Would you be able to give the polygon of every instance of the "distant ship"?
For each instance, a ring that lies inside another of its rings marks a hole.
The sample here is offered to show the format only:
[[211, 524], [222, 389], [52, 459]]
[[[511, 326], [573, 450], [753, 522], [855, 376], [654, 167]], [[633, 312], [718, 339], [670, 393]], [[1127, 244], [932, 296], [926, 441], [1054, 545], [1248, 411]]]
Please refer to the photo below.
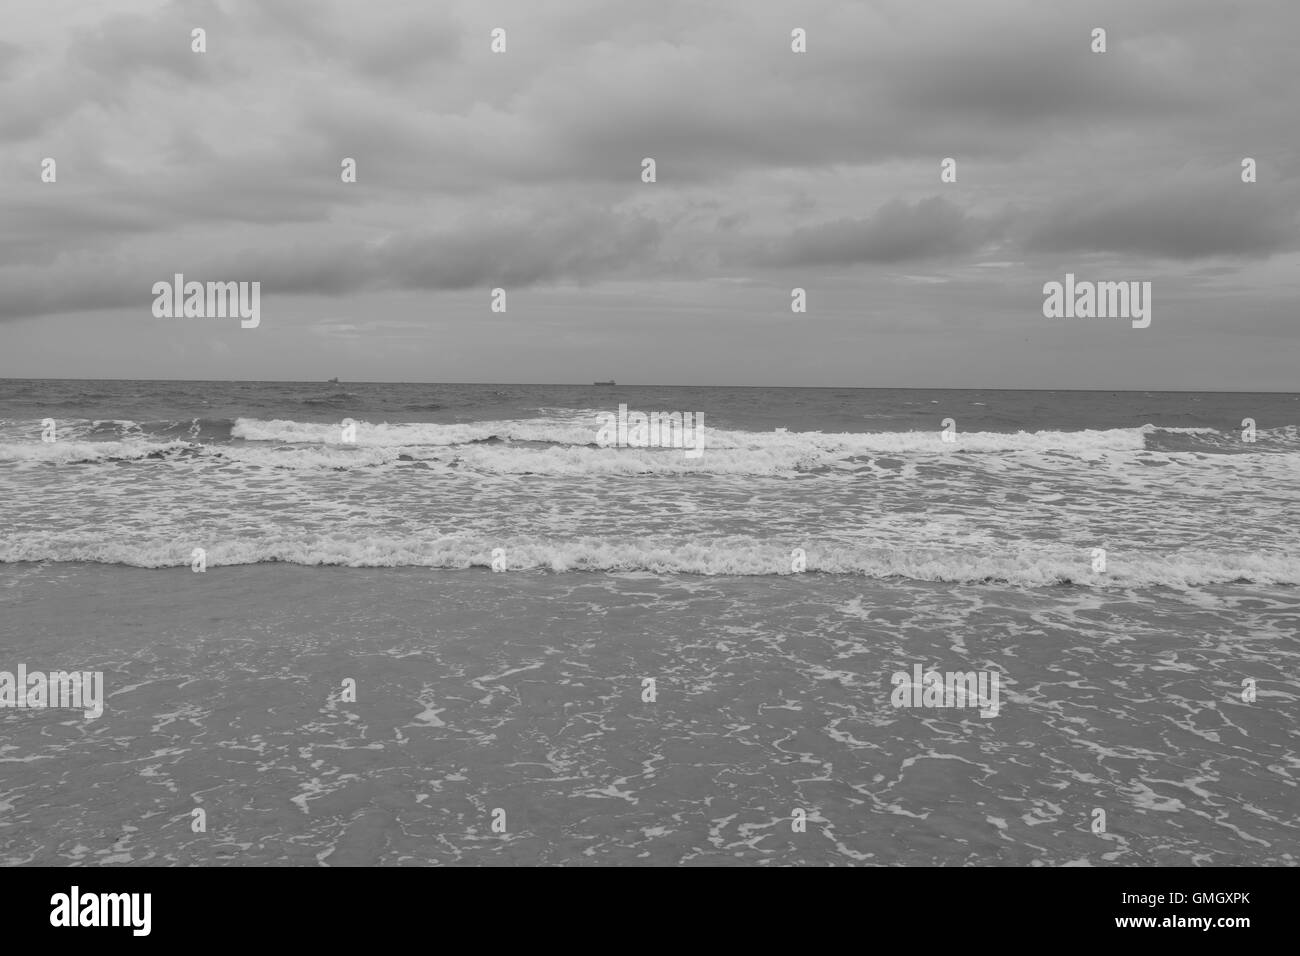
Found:
[[336, 378], [332, 378], [328, 380], [328, 382], [334, 384], [338, 384], [340, 379]]
[[610, 380], [608, 381], [599, 381], [593, 382], [593, 386], [612, 386], [616, 385], [615, 381]]

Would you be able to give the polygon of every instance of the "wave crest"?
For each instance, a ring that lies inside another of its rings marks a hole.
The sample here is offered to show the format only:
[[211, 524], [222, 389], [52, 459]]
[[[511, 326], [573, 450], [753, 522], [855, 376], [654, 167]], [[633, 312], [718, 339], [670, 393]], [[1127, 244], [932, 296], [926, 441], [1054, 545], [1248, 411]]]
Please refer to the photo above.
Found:
[[992, 583], [1039, 587], [1068, 584], [1095, 588], [1190, 587], [1239, 582], [1276, 585], [1300, 585], [1300, 556], [1275, 553], [1216, 553], [1201, 551], [1142, 553], [1111, 552], [1107, 573], [1092, 572], [1087, 551], [1042, 549], [996, 554], [956, 551], [868, 548], [766, 541], [743, 537], [681, 542], [591, 538], [565, 540], [528, 537], [493, 539], [466, 536], [392, 537], [339, 533], [325, 535], [308, 533], [241, 540], [203, 541], [201, 534], [188, 541], [158, 538], [129, 542], [68, 533], [27, 533], [0, 542], [0, 564], [27, 561], [89, 562], [153, 568], [189, 566], [193, 547], [204, 547], [208, 569], [271, 562], [364, 568], [413, 567], [453, 569], [490, 568], [497, 548], [509, 571], [592, 572], [646, 572], [717, 576], [791, 576], [793, 548], [804, 547], [807, 573], [950, 583]]

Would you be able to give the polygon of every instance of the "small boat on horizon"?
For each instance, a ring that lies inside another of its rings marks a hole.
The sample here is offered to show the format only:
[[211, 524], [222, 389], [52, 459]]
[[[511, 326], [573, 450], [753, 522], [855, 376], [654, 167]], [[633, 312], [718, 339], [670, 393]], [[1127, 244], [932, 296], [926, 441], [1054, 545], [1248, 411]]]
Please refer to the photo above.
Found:
[[332, 378], [328, 380], [328, 383], [337, 384], [339, 383], [339, 379], [337, 378]]
[[614, 380], [610, 380], [608, 381], [599, 381], [593, 382], [593, 386], [613, 386], [616, 384]]

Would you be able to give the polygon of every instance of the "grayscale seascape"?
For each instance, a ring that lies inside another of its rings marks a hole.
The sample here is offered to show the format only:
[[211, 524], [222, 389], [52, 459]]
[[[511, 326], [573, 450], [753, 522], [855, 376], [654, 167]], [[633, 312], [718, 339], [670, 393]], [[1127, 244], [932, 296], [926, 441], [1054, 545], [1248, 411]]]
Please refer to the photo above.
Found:
[[[0, 21], [0, 865], [34, 888], [38, 867], [113, 867], [716, 866], [1002, 867], [995, 890], [1035, 883], [1017, 867], [1094, 867], [1093, 880], [1159, 867], [1292, 867], [1300, 864], [1300, 78], [1293, 51], [1300, 6], [1289, 0], [935, 0], [366, 0], [7, 0]], [[257, 889], [276, 874], [170, 869], [157, 890], [207, 899], [222, 879], [292, 912], [301, 879], [278, 895]], [[102, 874], [51, 899], [50, 927], [82, 928], [77, 894]], [[880, 906], [910, 926], [899, 875], [888, 870]], [[1102, 902], [1162, 892], [1183, 886], [1132, 879]], [[1007, 888], [1029, 918], [1057, 911]]]

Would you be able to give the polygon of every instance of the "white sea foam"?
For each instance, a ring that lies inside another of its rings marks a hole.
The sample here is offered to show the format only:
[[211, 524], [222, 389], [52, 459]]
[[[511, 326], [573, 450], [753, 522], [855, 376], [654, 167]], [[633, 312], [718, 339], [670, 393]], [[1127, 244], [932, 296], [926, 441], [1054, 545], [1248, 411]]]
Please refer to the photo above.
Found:
[[[502, 548], [510, 571], [642, 571], [704, 575], [791, 575], [790, 544], [736, 537], [706, 540], [550, 539], [520, 536], [487, 539], [463, 535], [403, 537], [337, 532], [328, 534], [291, 534], [204, 542], [208, 568], [276, 561], [304, 565], [338, 565], [352, 567], [421, 567], [459, 569], [491, 567], [493, 549]], [[1300, 584], [1300, 556], [1272, 553], [1219, 553], [1196, 550], [1178, 552], [1128, 553], [1112, 560], [1105, 574], [1093, 573], [1078, 553], [1043, 546], [996, 553], [809, 545], [806, 572], [956, 583], [997, 582], [1032, 588], [1064, 583], [1095, 588], [1169, 587], [1182, 588], [1241, 581], [1263, 584]], [[81, 561], [145, 567], [183, 567], [191, 564], [190, 542], [168, 538], [122, 540], [81, 533], [27, 532], [0, 541], [0, 562], [35, 561]]]
[[[835, 453], [840, 456], [886, 452], [909, 453], [1051, 451], [1084, 454], [1109, 450], [1130, 450], [1144, 448], [1144, 428], [1003, 433], [993, 432], [957, 433], [955, 443], [943, 443], [939, 431], [839, 433], [774, 431], [768, 432], [722, 430], [706, 427], [708, 452], [719, 448], [796, 450], [809, 454]], [[381, 447], [462, 444], [492, 439], [580, 446], [597, 444], [602, 422], [595, 418], [586, 423], [542, 419], [486, 422], [467, 424], [357, 422], [356, 445]], [[259, 441], [340, 444], [339, 423], [306, 423], [287, 420], [263, 420], [239, 418], [232, 431], [233, 437]]]
[[1145, 432], [1163, 432], [1183, 434], [1219, 434], [1219, 430], [1211, 427], [1186, 427], [1160, 426], [1148, 423], [1141, 428]]
[[[721, 462], [720, 471], [762, 474], [860, 456], [1055, 453], [1089, 459], [1113, 451], [1136, 451], [1148, 447], [1148, 437], [1159, 434], [1206, 436], [1207, 449], [1229, 445], [1242, 452], [1276, 450], [1276, 443], [1299, 445], [1287, 427], [1259, 430], [1259, 447], [1240, 444], [1237, 434], [1204, 427], [1145, 425], [1141, 427], [1097, 430], [1016, 432], [956, 432], [954, 443], [942, 442], [939, 430], [892, 432], [748, 431], [707, 428], [705, 459], [726, 450], [767, 452], [771, 456], [739, 468], [734, 457]], [[237, 443], [391, 449], [411, 457], [425, 457], [418, 449], [493, 444], [525, 444], [566, 448], [597, 447], [602, 422], [597, 415], [572, 409], [564, 416], [552, 414], [544, 418], [458, 423], [357, 421], [354, 442], [344, 442], [341, 424], [274, 419], [237, 418], [230, 426], [230, 435]], [[59, 451], [25, 449], [40, 440], [40, 421], [0, 421], [0, 460], [94, 461], [144, 458], [183, 438], [197, 444], [198, 421], [178, 435], [176, 422], [160, 423], [174, 430], [169, 434], [155, 435], [139, 423], [127, 420], [71, 420], [59, 422]], [[636, 469], [626, 464], [614, 466], [594, 461], [593, 472], [627, 473]], [[118, 441], [88, 442], [90, 431], [115, 431]], [[204, 441], [203, 449], [227, 451], [227, 441]], [[659, 457], [651, 457], [649, 471], [666, 470]], [[527, 467], [520, 461], [500, 469], [508, 474]], [[565, 458], [559, 473], [573, 473], [573, 465]], [[710, 470], [706, 462], [680, 470]], [[630, 458], [643, 449], [618, 449]], [[546, 470], [546, 463], [532, 465], [532, 470]], [[338, 466], [347, 468], [349, 459], [340, 459]], [[314, 458], [322, 467], [331, 467], [322, 459]]]
[[167, 442], [132, 441], [89, 442], [85, 441], [27, 442], [0, 442], [0, 461], [35, 462], [48, 462], [66, 464], [111, 461], [139, 460], [187, 451], [199, 451], [201, 447], [189, 442], [176, 440]]
[[[788, 476], [810, 471], [879, 472], [883, 468], [968, 463], [996, 473], [1024, 465], [1055, 471], [1070, 461], [1124, 467], [1117, 481], [1151, 481], [1153, 476], [1131, 471], [1136, 456], [1146, 455], [1150, 462], [1193, 464], [1198, 458], [1194, 450], [1146, 452], [1138, 429], [1097, 432], [1006, 435], [973, 432], [962, 444], [944, 445], [931, 433], [877, 433], [862, 435], [825, 435], [818, 433], [726, 433], [731, 443], [707, 446], [701, 458], [688, 458], [681, 449], [604, 447], [537, 440], [455, 443], [448, 433], [417, 434], [403, 431], [374, 443], [253, 442], [211, 443], [177, 440], [18, 442], [0, 442], [0, 461], [70, 465], [110, 462], [211, 461], [238, 463], [261, 468], [304, 470], [343, 470], [410, 465], [506, 475], [608, 476], [713, 474], [718, 475]], [[1289, 447], [1266, 449], [1249, 446], [1238, 454], [1216, 456], [1214, 467], [1226, 473], [1244, 469], [1293, 477], [1300, 468], [1300, 454]], [[418, 441], [431, 436], [443, 441]], [[406, 445], [396, 439], [418, 440]]]
[[[596, 429], [542, 419], [538, 420], [491, 421], [462, 424], [357, 422], [355, 444], [362, 446], [389, 447], [426, 445], [441, 446], [472, 443], [492, 439], [584, 445], [596, 443]], [[238, 418], [232, 429], [232, 437], [252, 441], [291, 443], [342, 444], [340, 423], [307, 423], [281, 419], [265, 420]]]

